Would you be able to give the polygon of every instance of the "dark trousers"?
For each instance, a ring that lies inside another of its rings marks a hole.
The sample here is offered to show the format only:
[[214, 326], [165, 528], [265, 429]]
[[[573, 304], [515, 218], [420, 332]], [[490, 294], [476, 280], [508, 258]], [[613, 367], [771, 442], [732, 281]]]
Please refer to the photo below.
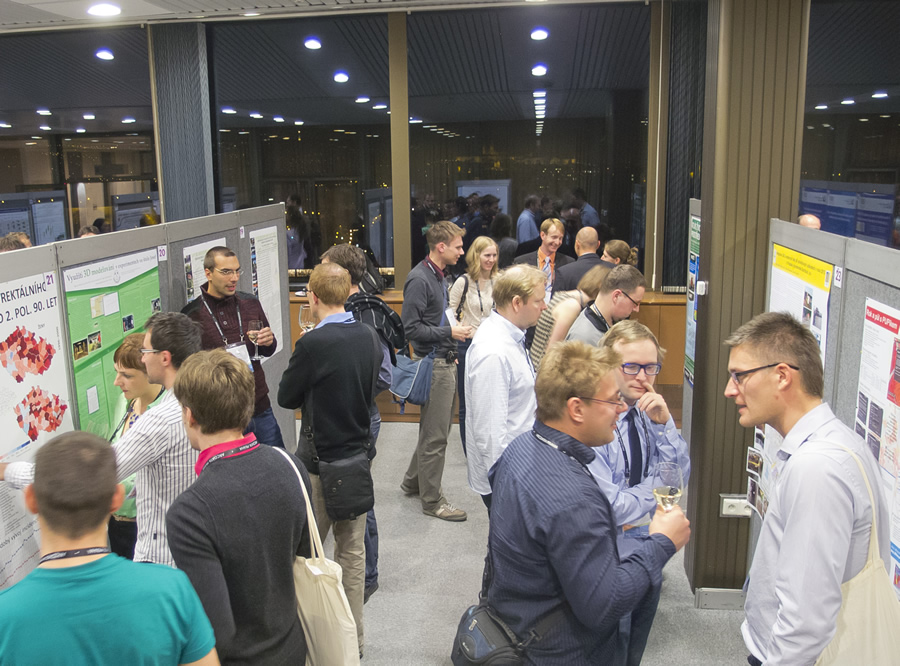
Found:
[[[365, 588], [369, 588], [378, 583], [378, 529], [374, 509], [370, 509], [366, 515], [365, 548], [366, 555]], [[370, 427], [374, 447], [380, 431], [381, 417], [377, 408], [374, 404], [370, 413]]]
[[634, 610], [620, 620], [616, 653], [616, 665], [621, 666], [639, 666], [644, 652], [658, 605], [660, 596], [661, 586], [655, 585], [650, 588], [645, 596]]
[[482, 500], [487, 509], [490, 518], [491, 507], [492, 501], [492, 494], [488, 494], [486, 495], [481, 495]]
[[117, 555], [129, 559], [133, 559], [137, 535], [137, 523], [134, 521], [124, 521], [116, 520], [111, 516], [109, 520], [108, 531], [109, 542], [111, 551]]
[[458, 392], [459, 422], [459, 429], [463, 450], [465, 456], [466, 450], [465, 418], [466, 414], [465, 391], [465, 363], [466, 353], [471, 343], [471, 339], [458, 342], [457, 388]]
[[252, 432], [256, 437], [258, 442], [267, 445], [284, 449], [284, 445], [281, 432], [271, 407], [269, 408], [252, 417], [244, 434], [248, 434]]
[[751, 666], [762, 666], [762, 662], [757, 658], [751, 654], [747, 658], [748, 664]]

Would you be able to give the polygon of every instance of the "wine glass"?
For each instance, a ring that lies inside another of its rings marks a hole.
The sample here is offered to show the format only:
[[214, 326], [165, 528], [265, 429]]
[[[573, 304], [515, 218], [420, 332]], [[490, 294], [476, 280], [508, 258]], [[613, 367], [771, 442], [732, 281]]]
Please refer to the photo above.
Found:
[[657, 465], [655, 478], [656, 482], [654, 486], [653, 493], [659, 505], [667, 512], [671, 510], [680, 500], [683, 490], [683, 475], [681, 467], [677, 463], [671, 462], [662, 462]]
[[250, 320], [248, 324], [247, 334], [249, 339], [254, 343], [255, 349], [255, 353], [251, 360], [260, 361], [262, 357], [259, 355], [258, 346], [258, 333], [263, 327], [263, 322], [260, 320]]
[[303, 332], [307, 332], [315, 327], [315, 320], [311, 310], [311, 306], [307, 304], [302, 304], [300, 308], [299, 324]]

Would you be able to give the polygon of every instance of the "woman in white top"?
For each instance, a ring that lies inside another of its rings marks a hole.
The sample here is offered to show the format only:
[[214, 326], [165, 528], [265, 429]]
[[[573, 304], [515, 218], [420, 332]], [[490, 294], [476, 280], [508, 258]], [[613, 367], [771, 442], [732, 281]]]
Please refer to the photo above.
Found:
[[[494, 278], [498, 271], [498, 247], [494, 240], [488, 236], [480, 236], [474, 240], [466, 255], [467, 271], [454, 282], [449, 294], [449, 306], [459, 323], [476, 329], [489, 316], [493, 307], [492, 289]], [[465, 355], [471, 342], [471, 338], [458, 342], [458, 367], [459, 422], [462, 444], [465, 453], [465, 391], [464, 387], [465, 367]]]

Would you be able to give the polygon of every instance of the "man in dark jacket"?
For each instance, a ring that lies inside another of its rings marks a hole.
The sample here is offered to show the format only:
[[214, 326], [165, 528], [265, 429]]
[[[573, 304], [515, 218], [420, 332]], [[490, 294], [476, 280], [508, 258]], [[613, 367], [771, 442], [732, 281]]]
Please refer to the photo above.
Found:
[[557, 268], [556, 277], [552, 290], [553, 295], [560, 292], [576, 289], [579, 282], [584, 275], [596, 266], [605, 266], [611, 270], [615, 265], [602, 260], [596, 253], [599, 246], [599, 240], [597, 232], [593, 227], [584, 227], [576, 233], [574, 245], [575, 252], [578, 257], [576, 261]]
[[[276, 353], [277, 341], [259, 301], [252, 295], [237, 291], [237, 286], [241, 270], [239, 260], [233, 251], [222, 245], [210, 249], [203, 260], [207, 283], [201, 287], [201, 294], [183, 308], [182, 312], [202, 326], [202, 348], [206, 350], [222, 348], [251, 366], [255, 382], [254, 412], [246, 432], [253, 432], [261, 443], [284, 448], [281, 432], [271, 407], [265, 375], [260, 361], [250, 359], [257, 349], [253, 344], [253, 335], [260, 355], [268, 357]], [[251, 331], [249, 324], [253, 321], [262, 322], [259, 331]]]

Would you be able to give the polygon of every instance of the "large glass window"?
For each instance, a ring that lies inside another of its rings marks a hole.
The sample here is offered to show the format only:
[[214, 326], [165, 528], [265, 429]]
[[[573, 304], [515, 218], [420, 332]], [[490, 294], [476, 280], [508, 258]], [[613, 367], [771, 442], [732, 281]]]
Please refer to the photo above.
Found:
[[[571, 227], [586, 222], [598, 227], [602, 236], [632, 240], [632, 226], [642, 230], [646, 155], [650, 9], [643, 5], [612, 5], [602, 4], [414, 14], [408, 19], [411, 170], [414, 212], [412, 217], [413, 261], [423, 255], [422, 227], [435, 217], [473, 216], [455, 208], [454, 201], [474, 192], [498, 196], [500, 212], [510, 215], [514, 234], [527, 197], [532, 194], [547, 200], [536, 217], [568, 217]], [[560, 209], [575, 204], [574, 214]]]
[[211, 36], [218, 143], [219, 204], [222, 211], [284, 201], [288, 209], [289, 266], [293, 269], [310, 269], [324, 250], [336, 243], [351, 242], [370, 251], [371, 258], [380, 266], [393, 266], [392, 226], [389, 214], [391, 175], [389, 126], [387, 18], [375, 15], [358, 18], [309, 19], [213, 25]]
[[800, 213], [818, 216], [822, 230], [900, 248], [900, 211], [897, 201], [900, 178], [900, 82], [899, 78], [900, 48], [895, 29], [900, 23], [900, 4], [882, 2], [812, 2], [810, 18], [805, 123], [801, 171]]
[[130, 194], [147, 201], [143, 206], [149, 220], [159, 220], [147, 44], [145, 30], [137, 28], [0, 36], [0, 184], [0, 233], [16, 230], [26, 231], [36, 244], [74, 236], [81, 227], [94, 224], [104, 231], [123, 227], [125, 222], [117, 216], [119, 197]]

